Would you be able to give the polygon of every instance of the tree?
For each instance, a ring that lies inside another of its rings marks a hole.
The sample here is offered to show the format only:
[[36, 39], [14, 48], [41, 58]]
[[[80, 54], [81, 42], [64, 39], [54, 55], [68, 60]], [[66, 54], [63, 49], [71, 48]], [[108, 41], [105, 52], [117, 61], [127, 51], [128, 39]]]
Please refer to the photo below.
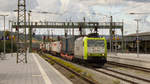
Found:
[[[5, 32], [6, 42], [5, 40], [6, 44], [6, 53], [10, 53], [11, 51], [11, 38], [13, 38], [13, 51], [15, 52], [17, 48], [15, 39], [11, 36], [10, 37], [10, 32], [8, 31]], [[0, 40], [0, 52], [3, 52], [4, 50], [4, 46], [3, 48], [4, 44], [4, 40], [2, 40], [4, 39]], [[9, 37], [9, 39], [6, 38]]]

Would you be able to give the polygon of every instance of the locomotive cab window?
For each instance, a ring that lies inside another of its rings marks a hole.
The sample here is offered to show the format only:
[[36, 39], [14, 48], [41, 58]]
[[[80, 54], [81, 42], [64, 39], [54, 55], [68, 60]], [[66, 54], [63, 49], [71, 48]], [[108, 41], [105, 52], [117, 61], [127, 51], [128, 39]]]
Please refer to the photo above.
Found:
[[104, 40], [88, 40], [88, 47], [105, 47], [104, 44]]

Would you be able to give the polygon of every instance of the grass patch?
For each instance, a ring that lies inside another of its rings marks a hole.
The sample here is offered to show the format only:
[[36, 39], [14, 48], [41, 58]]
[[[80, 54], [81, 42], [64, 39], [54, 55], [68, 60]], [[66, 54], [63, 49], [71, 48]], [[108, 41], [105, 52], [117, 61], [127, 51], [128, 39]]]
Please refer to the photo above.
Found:
[[50, 60], [47, 58], [46, 58], [42, 55], [40, 55], [41, 57], [52, 65], [56, 64], [55, 63], [54, 61]]
[[47, 61], [52, 65], [56, 64], [55, 63], [54, 61], [50, 60]]
[[60, 59], [53, 56], [51, 56], [47, 54], [45, 55], [53, 60], [55, 60], [55, 61], [60, 63], [66, 66], [67, 67], [68, 67], [73, 70], [79, 73], [82, 73], [84, 71], [80, 69], [80, 68], [73, 65]]
[[[75, 72], [79, 72], [78, 73], [91, 79], [92, 79], [92, 75], [78, 67], [77, 67], [72, 64], [68, 62], [66, 62], [60, 59], [55, 57], [48, 54], [45, 54], [45, 55], [53, 60], [54, 60], [60, 63], [61, 64], [62, 64], [67, 67], [75, 71]], [[73, 75], [70, 75], [71, 78]]]
[[120, 84], [120, 80], [113, 80], [113, 84]]
[[74, 74], [70, 74], [69, 77], [69, 78], [74, 79], [75, 77], [75, 75]]

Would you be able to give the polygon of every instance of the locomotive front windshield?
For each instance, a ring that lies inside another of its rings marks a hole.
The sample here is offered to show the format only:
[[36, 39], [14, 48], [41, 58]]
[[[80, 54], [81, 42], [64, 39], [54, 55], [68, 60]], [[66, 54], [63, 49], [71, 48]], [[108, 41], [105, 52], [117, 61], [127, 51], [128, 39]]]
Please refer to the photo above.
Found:
[[88, 47], [105, 47], [104, 44], [104, 40], [88, 40]]

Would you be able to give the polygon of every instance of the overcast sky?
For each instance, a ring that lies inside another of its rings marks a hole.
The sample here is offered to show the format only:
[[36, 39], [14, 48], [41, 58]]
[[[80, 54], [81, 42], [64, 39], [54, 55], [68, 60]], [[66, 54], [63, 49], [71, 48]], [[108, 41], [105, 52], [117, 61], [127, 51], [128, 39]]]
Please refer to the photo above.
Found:
[[[33, 13], [32, 14], [32, 20], [35, 21], [43, 21], [48, 20], [59, 21], [63, 21], [70, 20], [70, 18], [74, 21], [83, 21], [82, 17], [86, 17], [86, 21], [109, 21], [109, 18], [103, 15], [111, 16], [110, 15], [114, 16], [113, 17], [113, 21], [124, 21], [125, 23], [124, 28], [126, 32], [127, 30], [127, 34], [134, 33], [135, 33], [136, 27], [136, 21], [135, 23], [134, 19], [141, 19], [140, 26], [140, 32], [150, 32], [150, 18], [149, 14], [131, 15], [129, 15], [129, 13], [134, 12], [146, 13], [150, 13], [150, 0], [26, 0], [27, 2], [27, 10], [40, 11], [45, 11], [57, 13], [61, 13], [63, 15], [53, 15], [55, 14], [48, 15]], [[9, 17], [7, 17], [7, 22], [8, 20], [9, 19], [13, 19], [17, 16], [15, 15], [17, 14], [13, 13], [13, 10], [17, 9], [17, 0], [0, 0], [1, 5], [0, 6], [0, 14], [9, 14]], [[0, 30], [4, 29], [3, 28], [3, 19], [4, 18], [0, 17]], [[9, 26], [7, 25], [6, 25], [7, 27]], [[103, 31], [104, 33], [106, 32], [104, 31]]]

